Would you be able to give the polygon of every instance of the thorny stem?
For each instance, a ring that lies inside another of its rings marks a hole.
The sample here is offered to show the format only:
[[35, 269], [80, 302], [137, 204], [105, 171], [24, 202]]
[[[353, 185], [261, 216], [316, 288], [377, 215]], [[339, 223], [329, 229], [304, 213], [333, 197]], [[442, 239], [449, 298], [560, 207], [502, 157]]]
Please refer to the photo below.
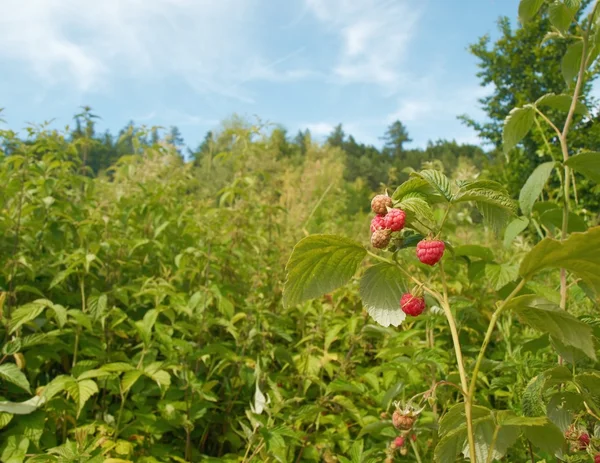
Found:
[[[588, 49], [591, 26], [599, 6], [600, 2], [596, 1], [590, 16], [583, 39], [582, 54], [579, 70], [571, 104], [562, 131], [559, 136], [564, 164], [569, 159], [569, 153], [567, 139], [568, 135], [574, 116], [578, 101], [579, 96], [583, 87], [585, 76], [585, 71], [588, 64]], [[561, 236], [561, 240], [565, 240], [567, 235], [568, 227], [570, 188], [570, 182], [571, 176], [569, 167], [564, 165], [564, 186], [563, 197], [564, 203]], [[565, 268], [561, 268], [560, 281], [561, 281], [560, 300], [560, 305], [561, 309], [566, 310], [567, 294], [567, 277]]]
[[[448, 295], [448, 288], [444, 269], [443, 262], [440, 262], [440, 266], [443, 289], [443, 298], [440, 302], [448, 321], [453, 341], [458, 368], [461, 381], [461, 386], [464, 391], [470, 391], [465, 371], [463, 358], [456, 323], [449, 304]], [[470, 459], [474, 463], [476, 460], [474, 432], [472, 418], [472, 402], [470, 392], [464, 395], [465, 403], [465, 412], [467, 425]]]

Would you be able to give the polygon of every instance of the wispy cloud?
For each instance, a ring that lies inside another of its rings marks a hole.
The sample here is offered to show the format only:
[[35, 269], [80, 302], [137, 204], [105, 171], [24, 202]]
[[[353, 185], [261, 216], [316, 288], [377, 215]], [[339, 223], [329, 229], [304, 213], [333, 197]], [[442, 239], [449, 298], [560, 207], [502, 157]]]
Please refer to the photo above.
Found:
[[241, 84], [253, 80], [287, 81], [306, 77], [310, 73], [307, 69], [280, 68], [291, 56], [270, 58], [265, 56], [253, 28], [257, 27], [253, 21], [261, 12], [261, 0], [105, 0], [97, 2], [74, 0], [4, 0], [3, 5], [4, 14], [0, 16], [0, 58], [27, 65], [46, 87], [67, 83], [82, 92], [106, 91], [115, 79], [126, 77], [155, 79], [176, 76], [199, 93], [225, 96], [252, 104], [253, 98]]
[[338, 59], [332, 70], [336, 79], [343, 83], [367, 83], [380, 85], [389, 90], [395, 90], [407, 80], [406, 73], [402, 72], [402, 65], [405, 61], [409, 47], [416, 31], [421, 12], [417, 2], [405, 0], [305, 0], [307, 7], [317, 18], [338, 35], [341, 44]]

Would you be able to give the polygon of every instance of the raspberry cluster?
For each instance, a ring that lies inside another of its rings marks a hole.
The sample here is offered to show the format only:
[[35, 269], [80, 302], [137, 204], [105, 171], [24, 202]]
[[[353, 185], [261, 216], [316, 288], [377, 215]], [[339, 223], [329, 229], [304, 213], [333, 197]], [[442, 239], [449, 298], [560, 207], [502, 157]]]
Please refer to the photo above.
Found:
[[[372, 218], [370, 225], [371, 237], [371, 243], [374, 248], [381, 249], [386, 249], [391, 241], [392, 233], [401, 231], [405, 227], [406, 214], [402, 209], [394, 208], [392, 198], [385, 194], [374, 196], [371, 202], [371, 208], [376, 215]], [[433, 239], [429, 237], [418, 242], [416, 249], [416, 255], [420, 262], [429, 266], [433, 266], [441, 260], [445, 251], [446, 246], [443, 240]], [[420, 315], [425, 309], [425, 301], [421, 294], [405, 293], [400, 300], [400, 307], [407, 315], [415, 317]]]
[[385, 249], [389, 245], [391, 238], [391, 233], [401, 231], [404, 227], [406, 213], [400, 209], [393, 208], [392, 198], [387, 195], [377, 195], [372, 199], [371, 208], [376, 214], [371, 221], [370, 230], [372, 234], [371, 239], [372, 246], [378, 249]]

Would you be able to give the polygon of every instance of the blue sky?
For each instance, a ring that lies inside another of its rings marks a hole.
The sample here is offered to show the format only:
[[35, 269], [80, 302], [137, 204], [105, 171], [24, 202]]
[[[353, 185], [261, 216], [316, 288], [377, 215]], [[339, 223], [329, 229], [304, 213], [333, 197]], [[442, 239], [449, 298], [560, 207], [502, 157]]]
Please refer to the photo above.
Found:
[[476, 61], [466, 49], [486, 32], [497, 37], [497, 17], [507, 14], [516, 24], [517, 0], [34, 0], [4, 0], [0, 26], [0, 106], [8, 126], [18, 131], [28, 122], [40, 123], [53, 118], [59, 127], [70, 123], [81, 105], [90, 105], [102, 119], [99, 126], [116, 132], [130, 120], [146, 125], [179, 126], [187, 145], [196, 146], [206, 134], [232, 113], [281, 124], [292, 133], [308, 127], [315, 136], [323, 137], [339, 122], [358, 140], [380, 146], [380, 137], [390, 123], [399, 118], [408, 128], [414, 147], [425, 146], [428, 140], [443, 138], [477, 144], [475, 133], [455, 119], [461, 113], [482, 117], [476, 99], [490, 92], [478, 85]]

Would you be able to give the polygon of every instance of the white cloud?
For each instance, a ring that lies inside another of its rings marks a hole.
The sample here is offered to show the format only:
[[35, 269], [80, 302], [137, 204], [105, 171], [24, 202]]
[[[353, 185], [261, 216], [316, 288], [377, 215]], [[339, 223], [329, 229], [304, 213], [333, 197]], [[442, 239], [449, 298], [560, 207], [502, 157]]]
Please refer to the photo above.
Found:
[[318, 122], [316, 123], [311, 123], [301, 124], [301, 127], [310, 130], [311, 135], [319, 137], [328, 136], [334, 129], [335, 125], [327, 122]]
[[416, 30], [421, 11], [414, 1], [402, 0], [305, 0], [307, 8], [321, 21], [330, 27], [340, 38], [342, 44], [337, 62], [333, 69], [334, 77], [343, 83], [368, 83], [380, 85], [393, 92], [408, 80], [407, 73], [402, 71], [402, 65], [406, 59], [408, 50]]
[[254, 30], [253, 19], [261, 13], [260, 0], [3, 0], [3, 13], [0, 17], [0, 59], [27, 65], [47, 88], [65, 82], [83, 92], [107, 90], [114, 78], [125, 77], [156, 79], [179, 77], [199, 93], [224, 95], [249, 103], [254, 102], [239, 84], [252, 80], [292, 80], [307, 77], [307, 70], [280, 70], [278, 66], [288, 59], [269, 60], [261, 55], [261, 48]]

